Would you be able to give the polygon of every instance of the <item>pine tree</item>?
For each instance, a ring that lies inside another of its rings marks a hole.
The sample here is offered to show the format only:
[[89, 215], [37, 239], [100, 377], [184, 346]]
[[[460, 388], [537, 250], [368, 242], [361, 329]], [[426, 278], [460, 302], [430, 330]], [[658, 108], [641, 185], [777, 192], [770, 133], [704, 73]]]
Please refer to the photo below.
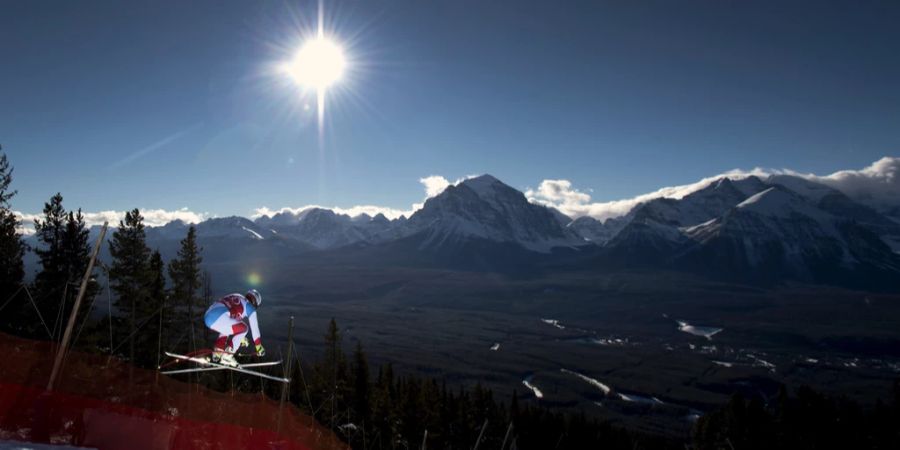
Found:
[[169, 276], [173, 285], [172, 294], [173, 305], [181, 311], [183, 329], [189, 331], [189, 342], [192, 350], [196, 348], [197, 329], [195, 323], [200, 319], [199, 315], [203, 312], [202, 298], [196, 294], [201, 285], [201, 270], [200, 265], [202, 261], [201, 253], [202, 249], [198, 247], [195, 228], [192, 224], [188, 230], [187, 236], [183, 239], [176, 259], [169, 262], [168, 268]]
[[137, 208], [126, 213], [125, 218], [119, 222], [119, 228], [113, 233], [110, 249], [112, 264], [109, 272], [111, 287], [116, 295], [115, 306], [119, 313], [118, 325], [120, 338], [127, 338], [129, 345], [129, 359], [135, 362], [135, 353], [136, 339], [140, 339], [137, 327], [140, 321], [139, 312], [147, 311], [146, 305], [149, 301], [149, 259], [150, 251], [147, 246], [143, 218]]
[[[36, 276], [34, 283], [35, 300], [41, 316], [45, 316], [47, 312], [54, 311], [52, 317], [56, 317], [55, 312], [64, 292], [68, 291], [64, 260], [64, 246], [63, 241], [66, 230], [66, 213], [62, 204], [63, 198], [59, 192], [44, 205], [42, 219], [35, 219], [34, 226], [36, 235], [40, 245], [34, 250], [40, 260], [41, 270]], [[26, 308], [26, 316], [33, 318], [25, 322], [30, 325], [28, 333], [32, 335], [39, 335], [39, 318], [36, 313]]]
[[[89, 232], [80, 209], [76, 212], [66, 212], [62, 204], [64, 198], [57, 192], [44, 207], [42, 219], [35, 219], [35, 230], [40, 245], [35, 250], [40, 260], [41, 270], [35, 278], [35, 299], [40, 316], [32, 309], [25, 312], [34, 319], [25, 322], [32, 325], [29, 331], [32, 335], [40, 335], [40, 326], [54, 327], [50, 331], [56, 338], [68, 319], [82, 279], [88, 266], [90, 253]], [[90, 304], [99, 287], [91, 276], [83, 302]], [[85, 318], [88, 312], [86, 308], [79, 312], [79, 322]], [[41, 317], [45, 322], [41, 324]]]
[[322, 405], [322, 421], [335, 429], [342, 413], [346, 411], [347, 405], [346, 401], [350, 394], [348, 366], [341, 344], [342, 337], [336, 322], [332, 317], [325, 335], [325, 354], [323, 358], [314, 368], [311, 392], [314, 401]]
[[[61, 332], [71, 312], [80, 287], [80, 283], [85, 274], [90, 259], [91, 245], [89, 238], [90, 234], [80, 208], [76, 212], [68, 211], [62, 243], [63, 258], [66, 276], [69, 287], [66, 291], [65, 303], [57, 331]], [[78, 314], [76, 323], [81, 324], [87, 318], [92, 300], [99, 290], [99, 285], [91, 273], [82, 301], [82, 306]]]
[[[12, 211], [10, 201], [16, 194], [16, 190], [10, 190], [13, 170], [9, 163], [5, 154], [0, 153], [0, 302], [7, 302], [8, 313], [2, 316], [2, 329], [9, 330], [20, 324], [21, 301], [24, 297], [19, 291], [24, 278], [24, 272], [23, 257], [26, 247], [17, 230], [20, 222]], [[11, 299], [12, 294], [17, 296]]]
[[[208, 270], [204, 270], [202, 274], [202, 295], [201, 308], [212, 304], [213, 300], [212, 275]], [[210, 329], [204, 326], [203, 328], [204, 332], [204, 342], [208, 342], [210, 339]]]
[[353, 400], [354, 420], [359, 426], [368, 427], [371, 421], [371, 383], [369, 367], [366, 355], [363, 350], [361, 342], [358, 341], [354, 354], [352, 371], [353, 375]]
[[145, 335], [151, 341], [149, 347], [156, 349], [157, 359], [152, 359], [152, 352], [147, 351], [145, 359], [149, 363], [158, 362], [160, 347], [163, 343], [163, 336], [166, 332], [164, 322], [167, 306], [167, 298], [165, 273], [165, 266], [160, 252], [156, 249], [150, 258], [147, 277], [149, 284], [147, 289], [149, 301], [140, 303], [139, 315], [149, 321], [147, 325], [147, 331]]

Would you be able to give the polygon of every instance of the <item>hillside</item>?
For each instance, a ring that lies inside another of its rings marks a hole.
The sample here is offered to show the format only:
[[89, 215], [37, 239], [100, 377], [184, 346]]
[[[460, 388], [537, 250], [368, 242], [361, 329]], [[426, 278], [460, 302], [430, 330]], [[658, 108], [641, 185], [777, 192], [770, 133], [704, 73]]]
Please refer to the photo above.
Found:
[[319, 450], [347, 448], [334, 435], [288, 404], [283, 408], [281, 431], [276, 430], [279, 404], [263, 395], [235, 392], [216, 392], [200, 385], [183, 382], [160, 374], [156, 371], [136, 368], [116, 358], [73, 351], [69, 355], [57, 387], [51, 392], [44, 392], [51, 366], [52, 349], [50, 342], [29, 340], [0, 333], [0, 351], [13, 363], [0, 365], [0, 439], [44, 443], [63, 444], [105, 449], [198, 448], [233, 448]]

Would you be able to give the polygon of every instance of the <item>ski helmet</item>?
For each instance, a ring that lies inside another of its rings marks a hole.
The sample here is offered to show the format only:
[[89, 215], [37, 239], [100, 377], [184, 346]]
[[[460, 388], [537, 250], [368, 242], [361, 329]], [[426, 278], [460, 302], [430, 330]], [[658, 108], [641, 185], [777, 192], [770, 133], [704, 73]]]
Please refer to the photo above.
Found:
[[245, 297], [249, 298], [254, 305], [254, 306], [258, 307], [260, 306], [262, 302], [262, 298], [260, 294], [257, 290], [253, 289], [250, 289], [245, 295]]

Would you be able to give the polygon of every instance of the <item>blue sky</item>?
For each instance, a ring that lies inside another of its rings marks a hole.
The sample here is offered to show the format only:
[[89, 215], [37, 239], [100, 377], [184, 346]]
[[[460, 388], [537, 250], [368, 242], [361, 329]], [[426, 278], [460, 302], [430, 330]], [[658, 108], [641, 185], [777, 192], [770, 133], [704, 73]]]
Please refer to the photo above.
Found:
[[196, 2], [0, 2], [0, 143], [16, 168], [14, 209], [36, 213], [53, 192], [62, 191], [67, 206], [96, 211], [137, 207], [246, 215], [261, 207], [380, 205], [404, 210], [425, 197], [418, 179], [435, 174], [452, 179], [487, 172], [524, 191], [548, 179], [565, 179], [597, 201], [625, 198], [737, 168], [772, 167], [824, 174], [864, 166], [900, 150], [900, 4], [893, 2], [651, 2], [401, 1], [324, 2], [327, 27], [345, 47], [352, 64], [344, 83], [329, 94], [324, 142], [320, 146], [313, 114], [302, 107], [311, 102], [271, 69], [298, 48], [300, 32], [315, 23], [315, 2], [200, 1]]

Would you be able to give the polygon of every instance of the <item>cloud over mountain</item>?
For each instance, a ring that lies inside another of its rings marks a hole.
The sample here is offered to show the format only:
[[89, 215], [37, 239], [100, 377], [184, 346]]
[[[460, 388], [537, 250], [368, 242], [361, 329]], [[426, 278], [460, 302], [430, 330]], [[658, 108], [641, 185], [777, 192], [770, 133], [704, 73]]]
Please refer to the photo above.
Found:
[[440, 194], [449, 186], [458, 184], [468, 179], [474, 178], [476, 175], [470, 175], [451, 182], [441, 175], [431, 175], [418, 179], [425, 190], [425, 197], [422, 202], [413, 203], [409, 209], [402, 209], [372, 205], [359, 205], [348, 207], [329, 207], [313, 204], [296, 207], [284, 207], [276, 209], [265, 207], [256, 208], [250, 218], [255, 219], [265, 216], [271, 217], [279, 213], [290, 213], [294, 215], [311, 208], [329, 209], [338, 214], [343, 214], [354, 217], [364, 214], [371, 216], [382, 214], [389, 219], [396, 219], [402, 216], [409, 217], [424, 206], [424, 201]]
[[422, 183], [425, 188], [427, 197], [430, 198], [436, 196], [442, 192], [451, 184], [445, 177], [437, 175], [432, 175], [419, 179], [420, 183]]
[[792, 172], [788, 173], [821, 183], [839, 190], [854, 199], [877, 209], [894, 208], [900, 204], [900, 157], [883, 157], [869, 166], [859, 170], [841, 170], [826, 176], [818, 176], [814, 174], [803, 174]]
[[806, 174], [787, 169], [771, 169], [755, 168], [751, 170], [736, 169], [703, 179], [693, 183], [662, 188], [652, 192], [625, 199], [603, 202], [592, 202], [591, 195], [574, 187], [569, 180], [543, 180], [536, 189], [528, 189], [525, 193], [531, 202], [554, 207], [571, 217], [589, 216], [602, 221], [609, 218], [618, 217], [626, 214], [638, 205], [657, 198], [680, 199], [687, 195], [709, 186], [713, 182], [722, 178], [743, 179], [752, 176], [767, 178], [774, 175], [790, 175], [821, 183], [841, 191], [855, 200], [880, 210], [895, 207], [900, 203], [900, 157], [883, 157], [869, 166], [859, 170], [843, 170], [827, 175]]
[[[151, 209], [140, 209], [141, 215], [144, 216], [144, 224], [147, 226], [161, 226], [176, 220], [180, 220], [186, 223], [199, 223], [209, 218], [211, 214], [194, 212], [185, 207], [177, 210]], [[90, 212], [83, 212], [85, 222], [88, 226], [101, 225], [104, 221], [108, 221], [111, 226], [117, 226], [119, 221], [124, 219], [126, 211], [106, 210], [108, 211]], [[31, 214], [15, 211], [16, 216], [22, 221], [20, 231], [24, 234], [29, 234], [33, 233], [33, 226], [34, 220], [43, 217], [42, 214]]]

